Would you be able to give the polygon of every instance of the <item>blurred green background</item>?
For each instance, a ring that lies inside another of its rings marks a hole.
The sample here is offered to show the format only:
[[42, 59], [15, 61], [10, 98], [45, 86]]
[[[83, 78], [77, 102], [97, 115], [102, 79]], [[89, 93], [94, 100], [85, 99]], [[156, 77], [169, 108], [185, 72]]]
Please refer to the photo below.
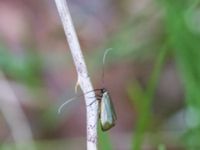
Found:
[[[118, 117], [116, 126], [106, 133], [99, 130], [99, 149], [106, 150], [200, 150], [200, 54], [200, 0], [194, 0], [100, 0], [72, 0], [68, 3], [87, 65], [91, 79], [95, 88], [102, 88], [102, 60], [104, 51], [109, 48], [113, 49], [106, 58], [105, 73], [105, 85], [112, 97]], [[57, 114], [58, 107], [64, 102], [75, 95], [74, 89], [77, 79], [77, 75], [55, 4], [53, 0], [0, 0], [0, 150], [67, 150], [86, 149], [86, 118], [83, 98], [67, 105], [63, 110], [62, 114]]]

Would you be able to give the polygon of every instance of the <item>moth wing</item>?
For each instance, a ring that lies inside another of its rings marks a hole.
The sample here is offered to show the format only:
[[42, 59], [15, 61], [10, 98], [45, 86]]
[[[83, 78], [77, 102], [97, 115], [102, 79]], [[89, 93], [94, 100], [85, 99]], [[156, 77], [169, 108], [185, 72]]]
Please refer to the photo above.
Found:
[[100, 121], [101, 127], [103, 131], [109, 130], [111, 128], [115, 125], [116, 117], [116, 115], [113, 104], [110, 97], [108, 92], [107, 92], [103, 93], [103, 94], [100, 106]]

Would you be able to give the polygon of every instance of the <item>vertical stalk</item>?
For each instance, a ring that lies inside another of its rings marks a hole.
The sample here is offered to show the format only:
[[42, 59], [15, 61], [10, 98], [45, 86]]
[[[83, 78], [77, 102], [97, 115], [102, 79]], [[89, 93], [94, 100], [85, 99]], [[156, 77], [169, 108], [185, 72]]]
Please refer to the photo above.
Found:
[[0, 69], [0, 110], [2, 113], [10, 129], [14, 143], [15, 141], [16, 150], [23, 150], [27, 149], [32, 150], [36, 150], [33, 139], [32, 131], [31, 130], [30, 125], [17, 97], [14, 92], [10, 85], [10, 84], [5, 77], [2, 71]]
[[[87, 69], [82, 52], [80, 46], [75, 30], [73, 24], [71, 17], [66, 0], [55, 0], [56, 5], [60, 16], [65, 33], [65, 34], [67, 38], [70, 49], [76, 69], [78, 76], [78, 83], [82, 89], [83, 93], [85, 93], [89, 91], [93, 91], [93, 88], [88, 74]], [[85, 94], [85, 99], [87, 118], [87, 150], [96, 150], [97, 148], [97, 131], [98, 111], [98, 103], [99, 102], [91, 103], [95, 101], [95, 92], [91, 92], [86, 95]]]

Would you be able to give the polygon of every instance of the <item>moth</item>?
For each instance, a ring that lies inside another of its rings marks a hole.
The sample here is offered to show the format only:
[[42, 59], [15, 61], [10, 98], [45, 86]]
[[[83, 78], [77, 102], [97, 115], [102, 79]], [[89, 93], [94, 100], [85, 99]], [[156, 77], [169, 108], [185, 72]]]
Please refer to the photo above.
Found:
[[[95, 91], [99, 91], [99, 94], [96, 94], [96, 97], [99, 103], [99, 116], [100, 124], [102, 131], [106, 131], [113, 127], [115, 125], [117, 118], [117, 117], [113, 103], [111, 99], [111, 97], [107, 89], [106, 88], [103, 88], [99, 89], [95, 89], [92, 91], [87, 92], [81, 95], [75, 97], [68, 100], [59, 107], [58, 112], [59, 113], [61, 113], [62, 108], [67, 104], [72, 101], [89, 93]], [[104, 52], [103, 62], [103, 66], [104, 66], [105, 58], [106, 54], [112, 49], [107, 49], [105, 53]], [[104, 79], [104, 67], [103, 69], [102, 79]], [[90, 104], [91, 106], [93, 103], [93, 102]], [[95, 99], [94, 103], [95, 101], [96, 101]]]
[[[112, 102], [111, 97], [108, 91], [106, 90], [108, 89], [103, 88], [101, 90], [100, 88], [100, 93], [99, 97], [96, 98], [99, 100], [99, 118], [102, 131], [106, 131], [113, 127], [114, 125], [115, 127], [115, 123], [117, 119], [117, 118], [113, 103]], [[102, 99], [99, 99], [100, 98]]]

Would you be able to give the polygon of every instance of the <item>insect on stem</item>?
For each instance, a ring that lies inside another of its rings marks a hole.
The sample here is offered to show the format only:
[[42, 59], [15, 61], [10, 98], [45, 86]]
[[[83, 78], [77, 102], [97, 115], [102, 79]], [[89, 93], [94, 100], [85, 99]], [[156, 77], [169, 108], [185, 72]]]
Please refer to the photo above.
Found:
[[[95, 89], [91, 91], [89, 91], [80, 95], [78, 95], [70, 99], [65, 102], [59, 107], [58, 112], [60, 114], [64, 106], [80, 97], [81, 97], [91, 92], [98, 91], [99, 91], [99, 94], [97, 94], [95, 93], [96, 100], [95, 100], [88, 105], [88, 106], [92, 106], [91, 105], [98, 100], [100, 105], [99, 112], [99, 118], [102, 131], [106, 131], [113, 127], [114, 126], [117, 119], [116, 113], [110, 96], [108, 90], [104, 88], [99, 88], [101, 89]], [[103, 59], [103, 63], [102, 80], [104, 86], [104, 70], [105, 60], [108, 53], [108, 52], [112, 50], [112, 48], [108, 48], [104, 53]]]

